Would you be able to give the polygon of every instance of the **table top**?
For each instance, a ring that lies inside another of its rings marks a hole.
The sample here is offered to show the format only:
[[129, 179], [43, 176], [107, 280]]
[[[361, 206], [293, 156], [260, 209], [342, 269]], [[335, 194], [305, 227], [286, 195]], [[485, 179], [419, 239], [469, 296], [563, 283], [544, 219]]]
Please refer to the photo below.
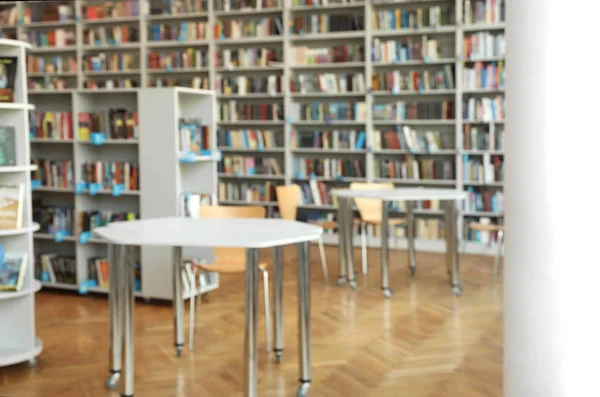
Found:
[[321, 236], [323, 231], [321, 227], [301, 222], [270, 218], [260, 219], [252, 219], [230, 218], [224, 219], [204, 218], [167, 217], [142, 220], [116, 222], [108, 226], [93, 229], [93, 232], [113, 243], [124, 245], [144, 245], [194, 247], [226, 247], [265, 248], [285, 245], [315, 240]]
[[407, 188], [385, 189], [376, 190], [360, 189], [332, 189], [331, 195], [346, 198], [369, 198], [387, 201], [440, 200], [463, 200], [467, 197], [467, 192], [453, 189], [425, 188], [417, 187], [419, 188]]

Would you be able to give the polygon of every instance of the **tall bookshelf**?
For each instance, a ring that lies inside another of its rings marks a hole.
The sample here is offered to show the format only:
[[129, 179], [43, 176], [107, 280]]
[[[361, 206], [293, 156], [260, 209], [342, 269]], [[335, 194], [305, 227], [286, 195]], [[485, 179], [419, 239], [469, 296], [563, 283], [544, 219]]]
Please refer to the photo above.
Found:
[[[310, 5], [298, 0], [265, 1], [258, 7], [237, 9], [236, 1], [188, 1], [175, 15], [160, 7], [161, 1], [149, 0], [138, 3], [138, 16], [115, 17], [108, 20], [87, 20], [86, 1], [64, 2], [72, 5], [73, 20], [65, 22], [65, 29], [74, 28], [75, 44], [59, 49], [36, 49], [41, 54], [75, 53], [79, 59], [90, 51], [111, 53], [116, 48], [139, 55], [139, 59], [128, 72], [87, 72], [79, 61], [76, 71], [60, 73], [70, 85], [66, 90], [30, 90], [35, 101], [51, 91], [53, 97], [68, 95], [71, 89], [84, 89], [90, 76], [101, 80], [107, 76], [128, 77], [145, 86], [174, 83], [216, 90], [219, 108], [242, 106], [246, 116], [232, 119], [231, 115], [220, 114], [218, 139], [225, 160], [244, 163], [254, 157], [255, 171], [220, 173], [221, 204], [239, 204], [249, 202], [266, 206], [272, 214], [277, 206], [268, 186], [285, 183], [307, 184], [314, 178], [328, 189], [347, 186], [352, 181], [392, 181], [398, 186], [423, 186], [465, 189], [471, 193], [470, 203], [483, 205], [461, 205], [461, 231], [464, 252], [483, 253], [488, 249], [473, 240], [467, 225], [470, 221], [486, 218], [502, 224], [501, 183], [503, 122], [498, 114], [468, 115], [469, 107], [476, 109], [492, 104], [503, 108], [504, 23], [500, 17], [504, 2], [500, 0], [362, 1]], [[416, 246], [422, 250], [443, 251], [444, 243], [440, 236], [443, 211], [418, 205], [416, 209], [417, 232], [428, 238], [418, 238]], [[97, 49], [84, 44], [87, 28], [125, 24], [139, 26], [139, 40], [117, 46], [108, 44]], [[382, 163], [397, 162], [396, 168], [412, 160], [416, 161], [422, 175], [436, 167], [451, 168], [445, 178], [403, 179], [382, 174]], [[346, 92], [318, 91], [291, 89], [290, 84], [300, 77], [328, 74], [338, 81], [341, 74], [346, 74]], [[322, 114], [312, 121], [301, 117], [302, 106], [315, 103], [338, 104], [349, 103], [353, 114], [346, 120]], [[359, 170], [344, 174], [299, 172], [300, 163], [316, 159], [346, 161], [346, 168]], [[317, 131], [337, 131], [341, 144], [335, 148], [297, 147], [298, 138], [313, 135]], [[170, 40], [154, 40], [158, 24], [195, 23], [196, 34]], [[158, 51], [175, 52], [190, 49], [195, 61], [184, 68], [173, 59], [172, 65], [150, 63], [147, 58]], [[385, 119], [385, 114], [395, 116], [393, 105], [398, 101], [421, 104], [417, 112], [440, 112], [445, 113], [408, 120]], [[225, 131], [253, 130], [273, 145], [250, 147], [238, 136], [236, 148], [227, 146]], [[403, 126], [415, 131], [419, 137], [429, 130], [437, 144], [420, 146], [410, 148], [397, 146]], [[306, 202], [300, 205], [300, 216], [306, 219], [334, 216], [336, 204], [329, 200], [321, 204]], [[416, 54], [382, 53], [382, 44], [391, 40], [407, 44], [409, 40], [427, 47], [427, 52]], [[19, 35], [26, 31], [45, 28], [47, 22], [25, 22], [17, 20], [16, 26], [1, 29]], [[411, 72], [416, 72], [422, 80], [427, 70], [432, 82], [426, 87], [397, 87], [397, 80], [412, 81]], [[336, 25], [338, 31], [327, 33], [312, 30], [310, 17], [325, 23], [321, 16], [329, 16], [330, 26]], [[318, 48], [352, 45], [353, 50], [343, 50], [333, 62]], [[413, 11], [413, 17], [406, 13], [404, 25], [423, 20], [419, 28], [391, 28], [390, 24], [403, 18], [402, 11]], [[472, 49], [483, 43], [498, 50], [469, 54], [465, 42], [471, 35], [481, 35], [469, 42]], [[236, 65], [231, 59], [260, 59], [258, 49], [273, 50], [255, 66], [252, 62]], [[464, 172], [467, 167], [474, 172], [485, 168], [492, 177], [473, 178]], [[325, 241], [336, 244], [336, 235], [326, 235]], [[237, 78], [247, 78], [242, 93]], [[375, 84], [372, 74], [380, 74], [379, 84]], [[271, 159], [277, 160], [278, 168], [273, 170]], [[484, 86], [481, 74], [489, 74]], [[376, 246], [378, 238], [373, 238], [368, 243]], [[266, 111], [267, 117], [252, 117]], [[16, 4], [18, 11], [26, 5]], [[304, 20], [299, 28], [295, 21]], [[401, 205], [396, 213], [402, 215]], [[444, 108], [450, 102], [451, 110]]]

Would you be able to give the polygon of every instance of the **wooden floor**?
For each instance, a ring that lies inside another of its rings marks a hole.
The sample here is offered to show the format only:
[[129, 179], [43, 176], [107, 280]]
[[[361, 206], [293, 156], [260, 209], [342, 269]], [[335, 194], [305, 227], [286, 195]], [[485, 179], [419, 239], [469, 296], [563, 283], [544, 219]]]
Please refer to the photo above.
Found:
[[[313, 397], [471, 397], [502, 396], [502, 304], [501, 285], [493, 289], [491, 281], [491, 257], [463, 256], [464, 295], [459, 298], [453, 296], [447, 282], [442, 255], [417, 253], [417, 278], [411, 279], [406, 268], [406, 252], [391, 251], [393, 299], [385, 299], [380, 291], [379, 253], [376, 249], [369, 253], [370, 273], [358, 279], [359, 290], [354, 292], [346, 286], [324, 285], [317, 250], [312, 248], [313, 383], [309, 395]], [[243, 296], [243, 275], [221, 277], [221, 287], [203, 304], [195, 351], [176, 358], [173, 346], [172, 311], [170, 305], [140, 302], [136, 303], [136, 395], [142, 397], [185, 396], [230, 397], [242, 396]], [[0, 369], [0, 396], [15, 397], [93, 397], [116, 397], [119, 393], [106, 391], [104, 384], [108, 374], [107, 302], [105, 297], [81, 296], [52, 292], [40, 292], [37, 298], [37, 333], [46, 345], [36, 368], [31, 368], [26, 364]], [[280, 366], [265, 351], [264, 328], [260, 328], [259, 396], [294, 396], [297, 386], [295, 249], [285, 249], [285, 331], [286, 349]], [[337, 276], [337, 250], [331, 247], [327, 249], [330, 273]], [[267, 260], [270, 252], [260, 254]]]

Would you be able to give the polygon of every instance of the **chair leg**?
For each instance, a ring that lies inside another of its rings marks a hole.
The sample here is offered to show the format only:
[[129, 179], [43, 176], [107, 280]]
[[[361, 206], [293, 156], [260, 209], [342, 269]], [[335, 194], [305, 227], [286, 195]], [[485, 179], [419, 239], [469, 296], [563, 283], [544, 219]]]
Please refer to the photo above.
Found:
[[321, 236], [318, 241], [319, 248], [320, 252], [321, 261], [324, 277], [325, 282], [327, 283], [329, 282], [328, 271], [328, 267], [325, 252], [323, 241]]
[[[193, 351], [194, 339], [195, 317], [194, 319], [195, 311], [194, 307], [196, 286], [195, 283], [195, 277], [190, 278], [192, 279], [188, 279], [190, 295], [190, 303], [189, 326], [189, 337], [188, 335], [189, 342], [188, 344], [190, 352]], [[191, 266], [188, 264], [185, 266], [190, 270], [191, 270]], [[191, 274], [193, 271], [185, 271], [187, 274]]]
[[362, 268], [362, 272], [363, 274], [367, 274], [367, 239], [366, 224], [362, 223], [361, 224], [361, 248]]
[[265, 310], [265, 316], [266, 338], [266, 345], [267, 353], [272, 352], [272, 330], [270, 309], [269, 290], [269, 281], [268, 272], [264, 266], [258, 266], [263, 275], [264, 298]]
[[493, 272], [493, 283], [495, 286], [499, 273], [501, 252], [503, 247], [503, 240], [504, 234], [503, 230], [499, 230], [501, 231], [498, 231], [497, 242], [497, 251], [495, 256]]

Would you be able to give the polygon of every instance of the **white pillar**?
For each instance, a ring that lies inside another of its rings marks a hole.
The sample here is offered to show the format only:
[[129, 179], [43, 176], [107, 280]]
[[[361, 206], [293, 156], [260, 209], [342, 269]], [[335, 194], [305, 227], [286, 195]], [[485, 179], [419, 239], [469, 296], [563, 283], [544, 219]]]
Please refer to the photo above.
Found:
[[504, 397], [583, 397], [600, 396], [600, 98], [599, 44], [600, 32], [600, 0], [507, 0], [507, 76], [506, 171], [505, 176], [506, 214], [505, 318]]

